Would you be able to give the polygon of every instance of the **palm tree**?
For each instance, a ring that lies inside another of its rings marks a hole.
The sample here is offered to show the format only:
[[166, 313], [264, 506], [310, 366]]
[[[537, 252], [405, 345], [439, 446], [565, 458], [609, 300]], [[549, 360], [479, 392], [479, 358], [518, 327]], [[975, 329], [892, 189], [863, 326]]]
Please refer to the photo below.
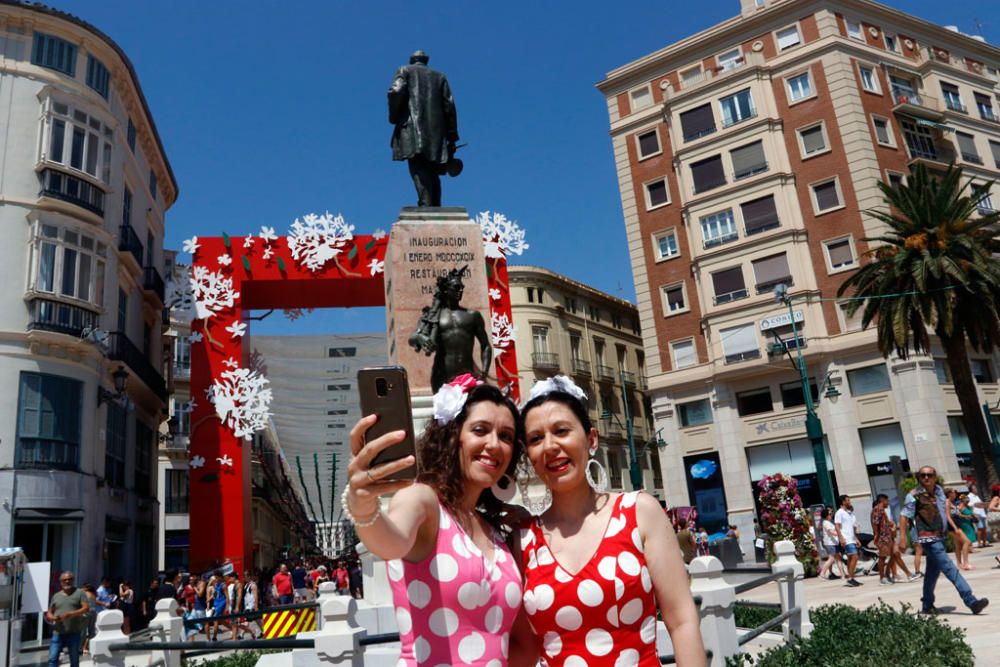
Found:
[[885, 357], [894, 352], [904, 360], [911, 353], [929, 353], [932, 331], [941, 342], [970, 439], [974, 469], [981, 489], [1000, 482], [970, 365], [967, 347], [989, 354], [1000, 344], [1000, 261], [991, 254], [1000, 251], [1000, 212], [977, 215], [979, 204], [992, 185], [971, 185], [963, 180], [962, 170], [951, 165], [944, 174], [930, 172], [920, 163], [912, 169], [907, 183], [893, 186], [878, 182], [889, 211], [877, 209], [865, 212], [888, 227], [883, 235], [863, 239], [874, 246], [865, 254], [870, 260], [838, 288], [838, 297], [850, 292], [853, 298], [846, 310], [852, 315], [863, 307], [862, 328], [876, 322], [878, 346]]

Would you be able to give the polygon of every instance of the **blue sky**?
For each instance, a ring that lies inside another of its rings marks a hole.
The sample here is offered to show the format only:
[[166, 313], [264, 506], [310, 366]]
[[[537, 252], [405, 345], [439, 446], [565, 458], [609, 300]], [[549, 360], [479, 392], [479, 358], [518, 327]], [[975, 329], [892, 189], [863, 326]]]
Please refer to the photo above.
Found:
[[[254, 231], [264, 224], [285, 231], [296, 216], [328, 210], [341, 213], [362, 233], [391, 226], [401, 207], [415, 200], [405, 164], [391, 162], [385, 92], [395, 69], [418, 47], [430, 53], [431, 65], [447, 73], [457, 101], [465, 173], [444, 183], [444, 204], [465, 206], [471, 212], [500, 210], [527, 229], [530, 249], [514, 262], [540, 265], [630, 300], [634, 295], [604, 100], [594, 86], [609, 70], [739, 13], [739, 0], [703, 0], [694, 7], [674, 0], [654, 2], [402, 2], [224, 1], [48, 0], [49, 4], [86, 19], [117, 41], [134, 63], [180, 186], [180, 199], [167, 214], [167, 245], [178, 249], [183, 238]], [[971, 33], [978, 18], [988, 39], [1000, 42], [1000, 24], [994, 0], [957, 0], [951, 3], [892, 0], [889, 4], [940, 24], [954, 24]], [[254, 325], [255, 334], [378, 331], [385, 317], [377, 310], [317, 314], [291, 325], [279, 316]]]

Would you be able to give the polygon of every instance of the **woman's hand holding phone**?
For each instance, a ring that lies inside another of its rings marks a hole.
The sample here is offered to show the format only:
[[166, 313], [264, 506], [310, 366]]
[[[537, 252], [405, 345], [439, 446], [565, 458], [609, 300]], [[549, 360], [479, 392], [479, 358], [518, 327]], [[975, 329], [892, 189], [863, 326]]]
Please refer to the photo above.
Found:
[[365, 435], [369, 428], [376, 423], [378, 416], [373, 414], [360, 419], [352, 429], [350, 435], [352, 457], [347, 467], [349, 511], [359, 518], [373, 516], [379, 509], [379, 496], [390, 494], [412, 485], [413, 479], [395, 480], [390, 479], [395, 473], [415, 465], [415, 457], [411, 455], [384, 464], [372, 466], [372, 462], [382, 451], [405, 440], [408, 433], [404, 430], [392, 431], [381, 436], [370, 442], [365, 443]]

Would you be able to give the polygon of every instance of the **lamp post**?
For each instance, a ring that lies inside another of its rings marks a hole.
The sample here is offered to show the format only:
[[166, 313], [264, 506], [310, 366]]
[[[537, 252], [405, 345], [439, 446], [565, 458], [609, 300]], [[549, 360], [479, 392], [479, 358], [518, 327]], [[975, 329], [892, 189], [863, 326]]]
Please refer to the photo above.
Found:
[[826, 461], [825, 448], [825, 438], [820, 418], [816, 412], [808, 377], [808, 372], [798, 335], [794, 312], [786, 284], [781, 283], [774, 288], [775, 301], [786, 304], [788, 309], [793, 337], [796, 342], [797, 358], [796, 368], [799, 372], [806, 408], [806, 433], [812, 445], [812, 451], [818, 479], [822, 501], [827, 506], [836, 507], [832, 483]]
[[[634, 440], [633, 422], [629, 408], [629, 402], [627, 397], [624, 371], [620, 369], [620, 378], [625, 419], [624, 427], [626, 431], [627, 444], [629, 457], [629, 475], [633, 490], [643, 490], [643, 480]], [[601, 420], [608, 420], [613, 419], [622, 427], [621, 421], [606, 408], [601, 413]]]

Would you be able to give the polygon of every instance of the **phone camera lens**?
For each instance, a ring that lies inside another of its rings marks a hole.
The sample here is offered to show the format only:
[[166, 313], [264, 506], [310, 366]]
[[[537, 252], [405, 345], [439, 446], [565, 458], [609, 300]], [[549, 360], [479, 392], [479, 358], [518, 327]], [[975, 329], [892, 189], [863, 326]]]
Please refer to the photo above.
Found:
[[388, 392], [388, 384], [385, 378], [376, 378], [375, 382], [376, 392], [379, 397], [385, 397]]

